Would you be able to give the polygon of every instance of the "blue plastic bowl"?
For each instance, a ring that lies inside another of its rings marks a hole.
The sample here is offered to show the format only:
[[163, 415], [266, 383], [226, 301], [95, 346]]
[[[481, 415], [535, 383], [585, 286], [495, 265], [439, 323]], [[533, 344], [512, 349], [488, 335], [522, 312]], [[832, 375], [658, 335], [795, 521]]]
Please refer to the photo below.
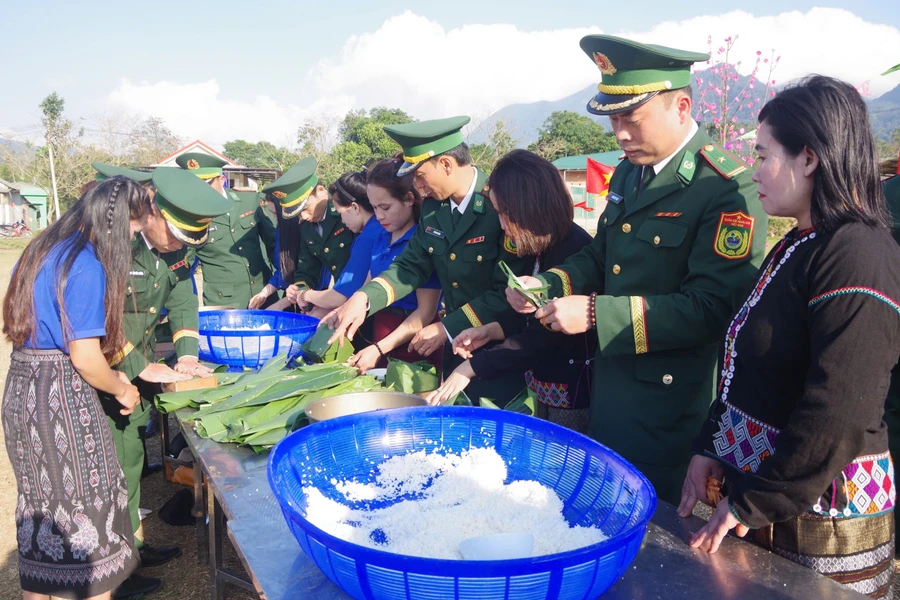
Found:
[[[372, 412], [333, 419], [301, 429], [282, 440], [272, 451], [268, 463], [268, 479], [289, 526], [305, 553], [316, 563], [326, 576], [356, 599], [479, 599], [594, 599], [603, 593], [622, 575], [638, 552], [656, 505], [656, 494], [650, 482], [621, 456], [589, 438], [552, 423], [506, 411], [469, 407], [426, 407]], [[563, 514], [570, 524], [599, 527], [610, 539], [574, 551], [525, 559], [494, 561], [463, 561], [418, 558], [367, 548], [329, 535], [306, 520], [306, 500], [302, 488], [315, 485], [326, 497], [345, 502], [330, 480], [353, 479], [365, 483], [374, 481], [373, 466], [388, 458], [420, 450], [458, 453], [469, 448], [493, 447], [508, 465], [508, 480], [536, 480], [556, 490], [564, 504]]]
[[199, 333], [200, 337], [199, 352], [201, 360], [236, 367], [257, 368], [274, 356], [287, 352], [290, 361], [301, 355], [301, 345], [314, 334], [319, 320], [311, 316], [277, 311], [253, 310], [212, 310], [199, 313]]

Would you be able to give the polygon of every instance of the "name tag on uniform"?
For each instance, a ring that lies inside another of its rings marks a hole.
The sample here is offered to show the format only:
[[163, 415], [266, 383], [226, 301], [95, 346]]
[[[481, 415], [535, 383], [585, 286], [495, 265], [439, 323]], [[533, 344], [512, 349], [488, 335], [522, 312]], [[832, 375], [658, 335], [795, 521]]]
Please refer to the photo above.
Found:
[[179, 268], [188, 266], [186, 260], [182, 260], [170, 266], [170, 271], [174, 271], [178, 269]]
[[129, 270], [129, 276], [136, 277], [144, 277], [146, 272], [142, 271], [131, 270], [130, 272]]
[[468, 245], [480, 243], [485, 241], [485, 237], [483, 236], [478, 236], [480, 237], [473, 238], [466, 241], [466, 245]]
[[623, 198], [622, 196], [616, 193], [608, 193], [607, 198], [608, 201], [614, 203], [614, 204], [618, 204], [622, 202]]
[[208, 231], [212, 232], [217, 230], [217, 227], [214, 225], [210, 225], [208, 229]]
[[445, 233], [430, 226], [427, 226], [425, 231], [427, 232], [425, 233], [432, 235], [441, 239], [445, 239]]

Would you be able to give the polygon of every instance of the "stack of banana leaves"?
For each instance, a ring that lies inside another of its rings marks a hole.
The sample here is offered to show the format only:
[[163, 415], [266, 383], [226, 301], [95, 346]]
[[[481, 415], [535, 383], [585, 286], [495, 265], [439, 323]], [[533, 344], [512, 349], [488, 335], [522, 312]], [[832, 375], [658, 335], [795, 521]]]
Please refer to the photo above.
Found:
[[306, 424], [304, 408], [317, 399], [346, 393], [370, 391], [383, 388], [381, 382], [370, 376], [358, 376], [356, 369], [339, 364], [318, 364], [286, 370], [287, 360], [286, 355], [273, 358], [257, 371], [245, 373], [216, 373], [220, 386], [212, 389], [166, 393], [156, 396], [158, 411], [166, 413], [189, 407], [199, 409], [186, 419], [194, 421], [198, 435], [220, 442], [231, 442], [249, 446], [258, 451], [264, 451], [273, 446], [290, 432]]

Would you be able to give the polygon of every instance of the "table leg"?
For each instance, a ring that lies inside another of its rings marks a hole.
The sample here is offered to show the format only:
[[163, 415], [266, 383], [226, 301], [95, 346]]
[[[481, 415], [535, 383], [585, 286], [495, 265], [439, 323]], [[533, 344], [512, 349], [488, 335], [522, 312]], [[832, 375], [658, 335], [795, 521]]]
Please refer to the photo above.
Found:
[[193, 477], [193, 490], [194, 502], [191, 513], [195, 520], [198, 551], [198, 559], [202, 564], [208, 560], [208, 556], [207, 519], [206, 502], [204, 498], [205, 487], [203, 474], [199, 461], [195, 460], [192, 467]]
[[222, 538], [224, 523], [224, 514], [213, 491], [209, 490], [207, 495], [209, 543], [208, 542], [209, 556], [210, 600], [224, 600], [224, 590], [219, 584], [219, 575], [222, 565]]

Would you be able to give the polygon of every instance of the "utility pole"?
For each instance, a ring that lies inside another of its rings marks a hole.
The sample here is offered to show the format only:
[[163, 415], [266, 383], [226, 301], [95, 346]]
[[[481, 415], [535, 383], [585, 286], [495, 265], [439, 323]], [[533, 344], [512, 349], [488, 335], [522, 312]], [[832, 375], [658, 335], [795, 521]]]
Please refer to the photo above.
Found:
[[54, 202], [56, 220], [58, 221], [60, 217], [60, 212], [55, 173], [54, 159], [53, 155], [52, 142], [49, 130], [48, 128], [47, 136], [48, 152], [49, 156], [51, 180]]

